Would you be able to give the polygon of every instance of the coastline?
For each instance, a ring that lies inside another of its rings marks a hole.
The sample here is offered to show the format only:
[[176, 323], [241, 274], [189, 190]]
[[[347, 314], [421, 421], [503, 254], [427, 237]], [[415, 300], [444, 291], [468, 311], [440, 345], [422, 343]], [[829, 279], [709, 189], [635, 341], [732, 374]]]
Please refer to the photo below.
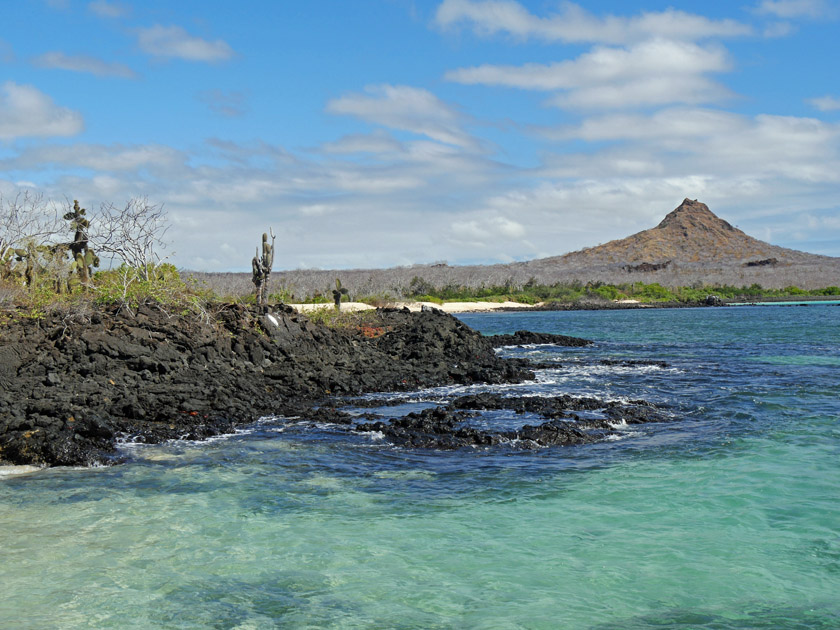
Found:
[[[421, 312], [424, 308], [437, 310], [447, 314], [491, 312], [514, 312], [570, 310], [614, 310], [664, 308], [683, 308], [713, 306], [705, 303], [687, 303], [669, 302], [643, 303], [633, 300], [621, 300], [613, 302], [578, 302], [574, 303], [544, 302], [529, 304], [510, 301], [501, 302], [479, 301], [453, 301], [440, 304], [435, 302], [415, 302], [401, 301], [388, 304], [388, 308], [406, 309], [411, 312]], [[293, 303], [287, 305], [299, 313], [309, 313], [322, 309], [333, 309], [334, 305], [330, 303]], [[341, 302], [340, 312], [352, 312], [371, 311], [378, 308], [362, 302]]]
[[[511, 301], [499, 302], [478, 301], [474, 302], [447, 302], [440, 304], [433, 302], [417, 302], [402, 301], [389, 304], [389, 308], [406, 309], [411, 312], [421, 312], [424, 308], [439, 310], [448, 314], [512, 310], [535, 310], [546, 305], [542, 302], [537, 304], [525, 304]], [[326, 308], [333, 309], [334, 305], [330, 303], [295, 303], [287, 305], [293, 308], [299, 313], [308, 313]], [[342, 302], [340, 306], [341, 312], [354, 312], [376, 310], [377, 307], [361, 302]]]
[[222, 307], [212, 323], [173, 315], [147, 304], [134, 313], [114, 308], [78, 314], [50, 313], [39, 319], [21, 317], [5, 323], [0, 336], [0, 458], [2, 464], [85, 466], [119, 463], [118, 441], [154, 443], [172, 439], [200, 440], [230, 432], [267, 414], [331, 418], [325, 400], [377, 391], [408, 391], [440, 385], [520, 382], [534, 376], [524, 363], [498, 357], [490, 340], [439, 309], [413, 313], [403, 309], [379, 309], [362, 325], [340, 328], [322, 325], [279, 303], [265, 310], [230, 304]]
[[[838, 296], [807, 296], [801, 299], [770, 297], [745, 300], [722, 300], [718, 302], [643, 302], [636, 300], [627, 300], [580, 302], [540, 302], [533, 304], [528, 304], [510, 301], [501, 302], [479, 301], [454, 301], [441, 303], [400, 301], [388, 304], [388, 308], [406, 309], [411, 312], [419, 312], [425, 309], [434, 309], [450, 314], [490, 312], [503, 312], [601, 310], [725, 307], [732, 306], [767, 305], [793, 306], [834, 302], [838, 302]], [[333, 309], [334, 305], [330, 303], [294, 303], [287, 305], [299, 313], [309, 313], [322, 309]], [[363, 302], [341, 302], [340, 312], [350, 312], [373, 311], [376, 307]]]
[[[712, 305], [659, 303], [526, 304], [486, 302], [414, 303], [380, 309], [353, 302], [342, 304], [342, 311], [374, 311], [365, 321], [331, 328], [279, 303], [266, 310], [232, 304], [221, 307], [213, 324], [176, 316], [146, 305], [132, 315], [114, 308], [78, 314], [52, 313], [41, 319], [20, 318], [6, 324], [0, 340], [0, 463], [31, 465], [93, 465], [119, 462], [115, 447], [118, 441], [158, 442], [171, 439], [202, 439], [230, 432], [266, 414], [312, 415], [331, 398], [377, 391], [408, 391], [447, 384], [510, 383], [533, 377], [534, 364], [497, 357], [493, 350], [498, 344], [547, 343], [572, 346], [571, 339], [495, 339], [482, 336], [451, 315], [460, 313], [685, 308]], [[334, 308], [332, 304], [298, 305], [300, 309]]]

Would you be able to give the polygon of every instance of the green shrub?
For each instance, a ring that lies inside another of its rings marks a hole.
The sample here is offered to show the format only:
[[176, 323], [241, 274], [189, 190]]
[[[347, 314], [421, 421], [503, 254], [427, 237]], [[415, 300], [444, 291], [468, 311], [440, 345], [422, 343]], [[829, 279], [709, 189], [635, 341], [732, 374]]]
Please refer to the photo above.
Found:
[[834, 296], [840, 296], [840, 287], [834, 286], [831, 286], [811, 292], [815, 295]]
[[151, 270], [146, 271], [124, 265], [112, 270], [98, 272], [94, 274], [92, 295], [97, 304], [135, 309], [142, 304], [155, 304], [172, 310], [182, 315], [192, 314], [207, 317], [208, 306], [220, 300], [211, 291], [198, 289], [194, 284], [188, 284], [182, 280], [176, 268], [170, 264], [162, 264]]

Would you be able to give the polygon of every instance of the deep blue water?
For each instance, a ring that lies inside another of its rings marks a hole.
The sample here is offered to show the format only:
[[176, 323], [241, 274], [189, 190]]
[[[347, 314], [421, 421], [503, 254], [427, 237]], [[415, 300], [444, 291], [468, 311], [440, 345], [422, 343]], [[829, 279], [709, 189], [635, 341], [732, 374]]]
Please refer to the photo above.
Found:
[[[581, 394], [610, 399], [646, 399], [663, 406], [674, 421], [626, 427], [616, 439], [588, 446], [529, 450], [504, 448], [439, 452], [398, 449], [373, 436], [348, 436], [337, 428], [274, 417], [230, 438], [206, 442], [127, 447], [133, 462], [109, 469], [55, 469], [3, 476], [0, 486], [0, 628], [782, 628], [839, 628], [840, 619], [840, 306], [821, 305], [804, 308], [775, 306], [697, 309], [464, 314], [463, 321], [489, 335], [524, 329], [589, 337], [597, 344], [587, 348], [525, 347], [501, 352], [556, 363], [557, 368], [539, 371], [536, 382], [487, 389], [521, 395]], [[446, 388], [419, 393], [390, 411], [404, 414], [448, 395], [483, 388]], [[668, 366], [605, 366], [600, 359], [664, 360]], [[527, 420], [496, 411], [479, 420], [487, 425], [508, 426]]]

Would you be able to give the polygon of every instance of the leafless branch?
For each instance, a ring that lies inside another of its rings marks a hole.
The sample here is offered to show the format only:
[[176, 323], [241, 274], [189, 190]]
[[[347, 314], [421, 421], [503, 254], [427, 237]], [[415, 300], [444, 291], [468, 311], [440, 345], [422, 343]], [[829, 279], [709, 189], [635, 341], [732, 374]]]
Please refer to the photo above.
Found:
[[97, 255], [117, 259], [138, 270], [144, 280], [149, 280], [156, 269], [169, 256], [159, 253], [167, 246], [164, 237], [169, 228], [163, 206], [150, 203], [146, 197], [131, 198], [122, 209], [111, 203], [103, 203], [92, 219], [88, 239]]
[[0, 261], [6, 260], [16, 248], [20, 248], [27, 242], [40, 245], [54, 240], [59, 231], [59, 216], [55, 207], [45, 201], [42, 194], [26, 192], [19, 193], [12, 199], [5, 199], [0, 195]]

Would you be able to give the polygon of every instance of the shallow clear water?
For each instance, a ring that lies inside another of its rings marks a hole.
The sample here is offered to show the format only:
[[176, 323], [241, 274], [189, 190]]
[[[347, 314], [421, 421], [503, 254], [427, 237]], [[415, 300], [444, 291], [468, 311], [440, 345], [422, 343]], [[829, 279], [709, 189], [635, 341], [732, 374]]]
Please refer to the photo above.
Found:
[[[18, 628], [827, 628], [840, 626], [840, 307], [791, 308], [765, 307], [600, 312], [474, 314], [461, 316], [468, 324], [489, 334], [527, 329], [591, 337], [599, 343], [593, 348], [534, 347], [504, 350], [507, 354], [557, 362], [558, 368], [539, 372], [537, 382], [497, 389], [523, 394], [583, 393], [608, 398], [644, 398], [666, 406], [675, 422], [630, 427], [615, 440], [584, 447], [523, 450], [406, 451], [370, 437], [349, 437], [335, 428], [268, 419], [246, 433], [202, 444], [180, 443], [130, 449], [133, 463], [109, 469], [53, 469], [0, 478], [0, 627]], [[668, 367], [601, 365], [600, 359], [666, 360]], [[482, 420], [490, 425], [522, 421], [495, 413]], [[461, 389], [427, 391], [416, 400], [429, 400]], [[425, 403], [402, 403], [393, 413], [404, 413]]]

